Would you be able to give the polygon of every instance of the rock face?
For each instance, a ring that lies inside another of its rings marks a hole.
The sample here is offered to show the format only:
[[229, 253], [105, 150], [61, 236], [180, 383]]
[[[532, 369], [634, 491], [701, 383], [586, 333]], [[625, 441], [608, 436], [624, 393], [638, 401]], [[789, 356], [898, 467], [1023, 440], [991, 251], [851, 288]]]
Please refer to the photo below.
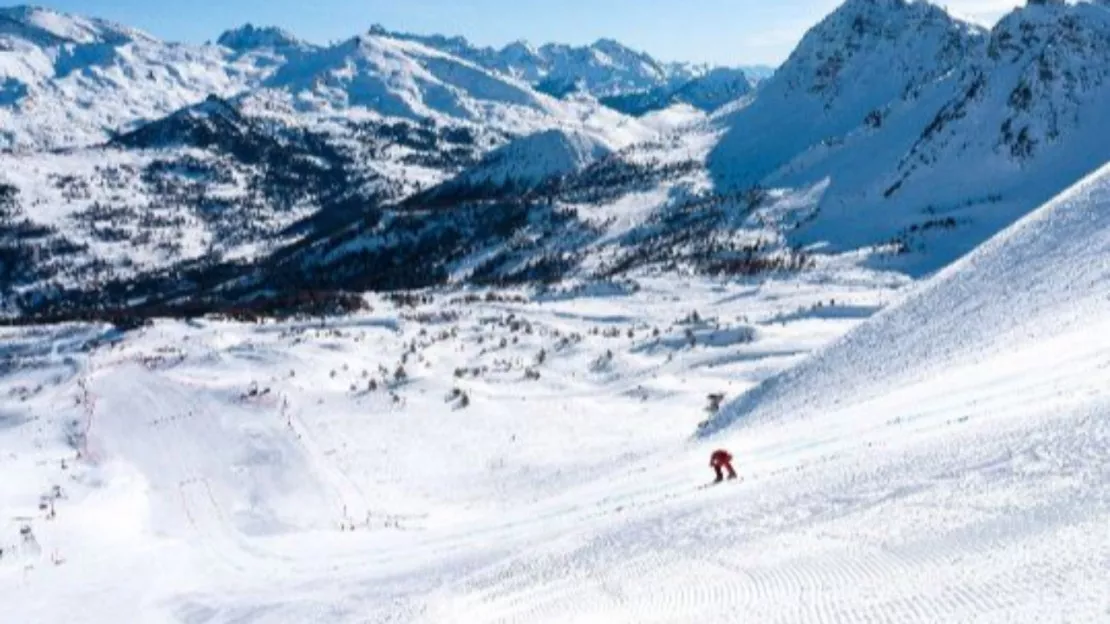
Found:
[[1103, 5], [1036, 2], [1007, 16], [992, 30], [984, 53], [965, 68], [959, 90], [923, 131], [910, 153], [899, 163], [898, 177], [889, 191], [896, 194], [932, 169], [956, 162], [962, 166], [947, 168], [946, 175], [986, 175], [986, 166], [1008, 171], [1009, 175], [1025, 177], [1033, 173], [1064, 168], [1071, 179], [1102, 164], [1110, 155], [1110, 149], [1100, 149], [1105, 142], [1095, 138], [1110, 128], [1103, 112], [1110, 103], [1110, 12]]
[[251, 24], [247, 24], [237, 29], [227, 31], [220, 36], [217, 41], [218, 45], [241, 53], [256, 50], [274, 50], [307, 49], [314, 47], [298, 39], [291, 33], [282, 29], [271, 27], [257, 27]]

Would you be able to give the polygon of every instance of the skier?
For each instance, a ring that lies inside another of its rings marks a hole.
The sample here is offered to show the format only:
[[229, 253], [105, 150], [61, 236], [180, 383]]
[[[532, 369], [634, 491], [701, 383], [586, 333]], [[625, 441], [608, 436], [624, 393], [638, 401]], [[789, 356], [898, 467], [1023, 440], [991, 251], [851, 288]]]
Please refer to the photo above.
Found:
[[720, 483], [724, 478], [722, 468], [727, 470], [729, 480], [737, 478], [737, 474], [733, 468], [731, 462], [733, 458], [729, 452], [720, 448], [711, 454], [710, 466], [714, 469], [716, 476], [714, 483]]

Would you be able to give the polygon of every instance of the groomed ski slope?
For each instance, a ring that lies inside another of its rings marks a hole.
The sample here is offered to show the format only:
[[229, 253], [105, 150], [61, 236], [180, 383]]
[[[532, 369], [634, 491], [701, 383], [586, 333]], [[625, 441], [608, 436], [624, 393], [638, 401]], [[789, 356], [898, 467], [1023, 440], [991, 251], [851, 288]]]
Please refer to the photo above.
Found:
[[[687, 455], [652, 458], [652, 465], [612, 480], [602, 504], [623, 518], [567, 528], [559, 539], [530, 549], [442, 591], [445, 598], [428, 621], [450, 621], [450, 614], [471, 614], [467, 621], [685, 622], [692, 621], [822, 622], [859, 621], [1093, 622], [1110, 620], [1110, 336], [1110, 167], [1103, 169], [948, 270], [914, 294], [801, 365], [769, 381], [721, 413]], [[747, 481], [700, 492], [685, 489], [689, 474], [716, 445], [736, 452]]]
[[[86, 358], [78, 347], [97, 327], [5, 333], [6, 352], [25, 364], [4, 371], [4, 396], [26, 396], [0, 412], [1, 471], [0, 504], [33, 525], [39, 553], [3, 528], [0, 601], [21, 622], [949, 622], [1104, 622], [1110, 616], [1110, 172], [1107, 167], [881, 313], [859, 322], [891, 295], [875, 275], [807, 283], [715, 286], [650, 280], [642, 293], [598, 292], [534, 302], [437, 303], [399, 311], [377, 302], [375, 312], [327, 327], [167, 322], [108, 343]], [[409, 356], [409, 380], [389, 391], [362, 394], [362, 368], [391, 367], [410, 340], [431, 341]], [[720, 445], [734, 451], [743, 480], [707, 489], [709, 452]], [[764, 381], [693, 436], [705, 393], [744, 391]], [[55, 479], [66, 486], [54, 520], [44, 520], [33, 505]], [[62, 470], [67, 422], [87, 456]], [[526, 383], [514, 360], [532, 361], [542, 378]], [[96, 395], [93, 410], [76, 401], [80, 380]], [[470, 406], [444, 401], [453, 385], [468, 392]], [[455, 377], [444, 370], [484, 365], [484, 375]], [[252, 380], [271, 393], [242, 399]], [[512, 332], [508, 313], [533, 325]], [[704, 320], [678, 322], [695, 306]]]

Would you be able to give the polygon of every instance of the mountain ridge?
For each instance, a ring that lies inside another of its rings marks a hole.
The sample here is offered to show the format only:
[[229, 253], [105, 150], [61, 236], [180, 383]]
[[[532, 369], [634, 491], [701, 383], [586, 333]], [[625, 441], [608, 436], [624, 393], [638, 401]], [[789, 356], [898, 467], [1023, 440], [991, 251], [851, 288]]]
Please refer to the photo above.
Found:
[[[787, 62], [757, 87], [736, 98], [725, 88], [709, 114], [677, 92], [661, 91], [656, 110], [637, 118], [616, 112], [584, 90], [553, 98], [523, 81], [451, 53], [476, 54], [463, 38], [433, 37], [435, 46], [376, 29], [327, 48], [301, 48], [283, 32], [251, 26], [224, 38], [243, 50], [213, 45], [205, 53], [246, 60], [262, 87], [215, 97], [244, 118], [243, 134], [222, 145], [193, 107], [178, 108], [115, 135], [177, 137], [176, 142], [114, 142], [70, 155], [71, 160], [112, 154], [113, 166], [102, 170], [75, 166], [87, 196], [77, 195], [70, 173], [52, 169], [52, 156], [11, 157], [0, 180], [14, 188], [11, 231], [24, 232], [21, 214], [57, 235], [59, 249], [107, 249], [102, 238], [141, 236], [126, 229], [83, 231], [64, 222], [90, 214], [85, 202], [131, 204], [95, 189], [110, 188], [121, 166], [141, 203], [182, 207], [176, 218], [199, 223], [192, 246], [118, 275], [125, 280], [208, 258], [233, 257], [244, 261], [234, 285], [219, 292], [239, 296], [316, 285], [384, 289], [461, 284], [536, 284], [569, 279], [612, 279], [648, 271], [688, 271], [749, 276], [851, 266], [925, 276], [949, 264], [1110, 158], [1100, 114], [1110, 103], [1110, 22], [1105, 4], [1036, 4], [1016, 10], [989, 31], [956, 19], [934, 4], [901, 0], [849, 0], [810, 29]], [[274, 245], [246, 246], [212, 223], [205, 201], [222, 206], [228, 197], [250, 197], [251, 210], [276, 209], [253, 235]], [[306, 171], [318, 184], [288, 211], [282, 184], [296, 171]], [[257, 158], [256, 147], [287, 140], [295, 159]], [[521, 58], [538, 52], [520, 41], [503, 48]], [[111, 266], [121, 255], [117, 246], [110, 256], [85, 258], [96, 266]], [[46, 201], [62, 221], [37, 216], [33, 208]], [[275, 65], [250, 65], [264, 49]], [[205, 170], [209, 183], [178, 179]], [[737, 75], [723, 69], [709, 75], [725, 82]], [[603, 39], [600, 46], [618, 56], [617, 43]], [[292, 44], [295, 54], [270, 53]]]

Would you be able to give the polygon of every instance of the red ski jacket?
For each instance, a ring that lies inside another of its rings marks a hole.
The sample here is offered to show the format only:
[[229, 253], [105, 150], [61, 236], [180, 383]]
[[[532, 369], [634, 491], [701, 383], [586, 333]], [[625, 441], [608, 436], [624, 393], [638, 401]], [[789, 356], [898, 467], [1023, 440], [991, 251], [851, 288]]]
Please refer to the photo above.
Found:
[[717, 450], [712, 453], [711, 457], [710, 466], [716, 466], [730, 464], [733, 458], [731, 454], [724, 450]]

